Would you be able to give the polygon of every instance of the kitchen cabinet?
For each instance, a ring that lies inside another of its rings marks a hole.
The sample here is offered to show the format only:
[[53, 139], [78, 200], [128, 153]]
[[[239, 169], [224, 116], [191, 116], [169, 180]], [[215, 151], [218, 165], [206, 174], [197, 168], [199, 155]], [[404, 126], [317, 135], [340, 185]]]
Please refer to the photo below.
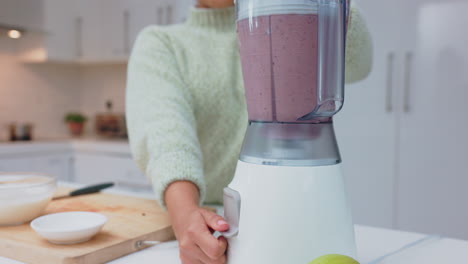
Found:
[[468, 165], [466, 161], [466, 151], [468, 147], [468, 123], [466, 102], [468, 98], [468, 54], [466, 48], [468, 37], [465, 33], [468, 19], [464, 11], [468, 8], [467, 1], [446, 1], [419, 1], [409, 10], [413, 12], [408, 44], [403, 54], [405, 71], [402, 77], [402, 110], [399, 120], [400, 133], [399, 170], [397, 175], [398, 189], [396, 189], [398, 214], [396, 220], [396, 227], [407, 230], [436, 233], [459, 238], [468, 238], [468, 211], [466, 207], [468, 196], [466, 189], [468, 185]]
[[392, 1], [361, 0], [359, 3], [366, 18], [368, 26], [373, 38], [374, 58], [372, 72], [365, 81], [346, 86], [345, 102], [343, 110], [335, 118], [335, 127], [338, 141], [343, 161], [343, 169], [347, 184], [355, 222], [361, 224], [392, 228], [394, 219], [394, 180], [396, 172], [395, 164], [396, 140], [396, 109], [394, 91], [397, 84], [395, 80], [396, 52], [399, 40], [393, 24], [385, 21], [392, 21], [399, 11], [397, 5]]
[[468, 141], [464, 138], [468, 133], [467, 110], [464, 106], [468, 96], [468, 79], [464, 73], [468, 60], [465, 46], [468, 40], [463, 33], [468, 20], [462, 11], [468, 7], [468, 3], [460, 1], [435, 1], [425, 0], [403, 1], [383, 1], [359, 0], [359, 4], [367, 19], [374, 43], [374, 66], [369, 78], [362, 82], [347, 87], [346, 102], [344, 109], [335, 119], [338, 140], [342, 151], [344, 172], [347, 178], [355, 218], [357, 223], [428, 233], [434, 233], [468, 239], [468, 211], [463, 209], [468, 197], [465, 187], [468, 183], [468, 167], [464, 161], [464, 153], [468, 146]]
[[58, 180], [63, 181], [69, 181], [73, 174], [72, 170], [72, 158], [71, 154], [64, 154], [60, 155], [44, 155], [39, 157], [35, 157], [32, 161], [33, 167], [33, 171], [49, 174], [55, 176]]
[[0, 14], [0, 24], [12, 25], [13, 24], [17, 22], [16, 20], [15, 22], [15, 16], [18, 12], [18, 8], [17, 1], [15, 0], [1, 0], [0, 3], [1, 3]]
[[179, 13], [183, 12], [184, 9], [183, 0], [176, 1], [162, 0], [157, 1], [149, 0], [135, 0], [131, 1], [127, 0], [121, 0], [121, 5], [123, 10], [120, 11], [120, 17], [123, 18], [123, 31], [112, 31], [124, 35], [116, 38], [118, 40], [123, 38], [126, 41], [120, 41], [124, 47], [125, 55], [128, 55], [136, 39], [139, 32], [148, 25], [168, 25], [182, 22], [184, 18], [181, 18]]
[[[184, 0], [173, 1], [165, 0], [79, 0], [44, 0], [44, 27], [47, 33], [39, 37], [42, 41], [36, 41], [31, 45], [25, 45], [29, 50], [23, 51], [26, 56], [21, 56], [24, 60], [37, 61], [38, 55], [28, 57], [31, 50], [43, 50], [44, 55], [38, 60], [76, 63], [125, 63], [128, 59], [133, 45], [139, 32], [145, 27], [152, 24], [167, 25], [181, 22], [190, 4]], [[37, 42], [41, 43], [39, 48], [33, 46]]]
[[80, 18], [83, 22], [82, 29], [82, 42], [83, 48], [80, 60], [83, 62], [125, 62], [130, 54], [131, 50], [139, 32], [145, 27], [152, 24], [167, 25], [178, 22], [175, 17], [175, 13], [177, 5], [177, 1], [153, 0], [82, 0], [79, 6], [80, 12]]
[[3, 25], [10, 25], [10, 26], [22, 28], [30, 30], [41, 30], [41, 26], [38, 26], [42, 24], [43, 15], [41, 11], [42, 7], [42, 0], [0, 0], [0, 24]]
[[0, 172], [28, 172], [43, 173], [48, 174], [54, 176], [57, 180], [68, 181], [70, 180], [71, 170], [71, 165], [72, 159], [70, 154], [49, 154], [41, 155], [28, 155], [19, 157], [5, 158], [0, 159]]
[[151, 183], [138, 168], [130, 153], [130, 148], [127, 142], [79, 141], [45, 142], [10, 143], [0, 144], [0, 172], [28, 172], [45, 173], [53, 176], [62, 181], [73, 182], [81, 184], [90, 184], [101, 183], [105, 181], [116, 182], [116, 188], [124, 189], [128, 191], [141, 192], [152, 194], [152, 187]]
[[[44, 26], [46, 34], [39, 37], [43, 41], [38, 45], [41, 46], [45, 53], [41, 60], [54, 61], [72, 61], [79, 57], [82, 52], [82, 47], [81, 43], [82, 35], [82, 21], [78, 16], [75, 6], [78, 2], [75, 0], [44, 0], [44, 4], [43, 8], [44, 12]], [[31, 58], [26, 57], [25, 60], [31, 60]]]
[[129, 155], [113, 155], [100, 153], [80, 152], [74, 156], [74, 181], [84, 184], [93, 184], [100, 183], [104, 181], [108, 181], [115, 182], [117, 188], [139, 192], [151, 192], [152, 190], [151, 182], [143, 174]]

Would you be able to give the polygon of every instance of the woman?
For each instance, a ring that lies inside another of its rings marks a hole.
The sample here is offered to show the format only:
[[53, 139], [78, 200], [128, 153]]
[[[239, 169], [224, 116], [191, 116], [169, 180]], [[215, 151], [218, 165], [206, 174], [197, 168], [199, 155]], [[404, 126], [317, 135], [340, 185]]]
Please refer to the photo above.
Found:
[[[161, 205], [168, 209], [176, 236], [179, 240], [181, 263], [225, 263], [227, 243], [223, 237], [215, 238], [212, 234], [213, 230], [226, 231], [230, 227], [223, 218], [200, 207], [202, 202], [222, 203], [222, 190], [232, 180], [247, 124], [247, 115], [235, 24], [235, 11], [232, 0], [199, 0], [197, 8], [193, 9], [186, 23], [167, 27], [150, 26], [141, 32], [133, 50], [128, 69], [127, 113], [130, 142], [135, 159], [144, 172], [152, 179], [154, 190]], [[348, 34], [347, 83], [365, 78], [370, 71], [372, 56], [372, 46], [365, 24], [356, 9], [352, 8]]]

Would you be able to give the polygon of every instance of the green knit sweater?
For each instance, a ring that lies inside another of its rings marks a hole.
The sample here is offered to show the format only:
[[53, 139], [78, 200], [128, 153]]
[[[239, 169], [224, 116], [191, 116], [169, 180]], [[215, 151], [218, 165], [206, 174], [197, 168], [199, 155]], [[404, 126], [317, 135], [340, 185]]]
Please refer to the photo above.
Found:
[[[185, 24], [162, 27], [158, 26], [149, 26], [141, 32], [135, 44], [129, 63], [126, 103], [129, 135], [132, 152], [138, 165], [152, 181], [157, 198], [164, 207], [164, 192], [168, 185], [175, 181], [182, 180], [191, 181], [197, 185], [201, 194], [200, 202], [217, 203], [222, 202], [222, 190], [232, 180], [248, 121], [235, 23], [235, 8], [217, 9], [200, 9], [194, 8]], [[372, 46], [366, 26], [360, 14], [353, 8], [351, 14], [351, 22], [348, 33], [347, 60], [347, 81], [350, 82], [362, 79], [369, 73], [372, 59]]]

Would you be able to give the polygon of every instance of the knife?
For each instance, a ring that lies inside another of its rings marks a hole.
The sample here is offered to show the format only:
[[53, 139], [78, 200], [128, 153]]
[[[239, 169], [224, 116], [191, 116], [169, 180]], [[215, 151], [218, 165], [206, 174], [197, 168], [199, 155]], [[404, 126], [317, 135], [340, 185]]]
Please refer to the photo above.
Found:
[[93, 185], [78, 189], [73, 191], [68, 194], [54, 197], [51, 199], [54, 200], [61, 199], [71, 197], [82, 195], [95, 193], [99, 192], [104, 189], [114, 186], [114, 183], [110, 182], [109, 183], [105, 183], [101, 184]]

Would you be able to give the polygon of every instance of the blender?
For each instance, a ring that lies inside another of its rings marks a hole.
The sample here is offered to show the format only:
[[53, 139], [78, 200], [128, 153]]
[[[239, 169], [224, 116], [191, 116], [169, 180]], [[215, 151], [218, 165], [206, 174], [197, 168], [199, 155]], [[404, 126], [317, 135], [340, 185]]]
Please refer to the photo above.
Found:
[[344, 180], [341, 170], [341, 159], [334, 132], [332, 116], [341, 110], [344, 100], [345, 43], [348, 7], [346, 0], [236, 0], [239, 44], [249, 118], [249, 124], [233, 180], [224, 191], [225, 218], [230, 224], [230, 230], [223, 234], [228, 240], [228, 264], [262, 263], [275, 264], [285, 263], [306, 264], [322, 255], [339, 254], [356, 258], [356, 250], [351, 212], [346, 196]]

